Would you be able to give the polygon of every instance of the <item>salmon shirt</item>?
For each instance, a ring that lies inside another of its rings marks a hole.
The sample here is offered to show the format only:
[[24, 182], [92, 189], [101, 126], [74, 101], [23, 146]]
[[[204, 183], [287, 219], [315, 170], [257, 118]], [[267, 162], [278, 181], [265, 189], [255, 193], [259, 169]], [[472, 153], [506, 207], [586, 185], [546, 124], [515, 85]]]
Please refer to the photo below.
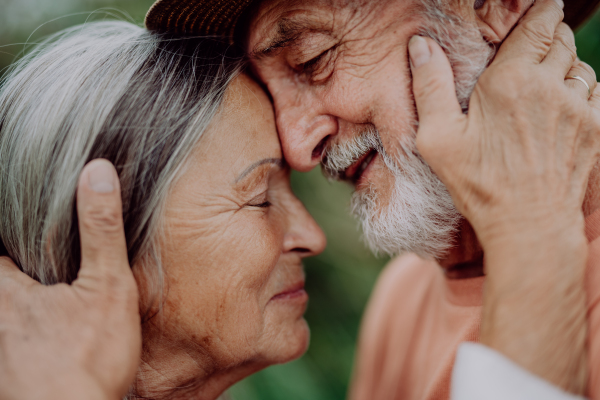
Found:
[[[360, 334], [355, 367], [349, 398], [353, 400], [448, 400], [450, 396], [450, 386], [453, 367], [458, 347], [463, 342], [478, 342], [482, 310], [484, 277], [465, 279], [447, 279], [442, 269], [436, 262], [424, 260], [411, 253], [393, 260], [383, 271], [374, 290], [363, 320]], [[585, 281], [588, 299], [589, 339], [590, 366], [589, 397], [600, 400], [600, 287], [600, 210], [586, 218], [586, 233], [589, 243], [589, 255]]]

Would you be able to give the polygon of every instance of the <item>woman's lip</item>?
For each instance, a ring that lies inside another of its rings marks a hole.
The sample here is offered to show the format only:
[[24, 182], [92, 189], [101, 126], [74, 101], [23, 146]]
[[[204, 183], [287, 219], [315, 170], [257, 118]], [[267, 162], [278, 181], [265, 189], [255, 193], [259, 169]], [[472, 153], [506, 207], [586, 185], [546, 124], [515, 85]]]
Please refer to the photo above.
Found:
[[270, 299], [273, 300], [281, 300], [298, 298], [308, 296], [304, 288], [305, 282], [300, 282], [292, 286], [291, 286], [284, 291], [277, 294]]

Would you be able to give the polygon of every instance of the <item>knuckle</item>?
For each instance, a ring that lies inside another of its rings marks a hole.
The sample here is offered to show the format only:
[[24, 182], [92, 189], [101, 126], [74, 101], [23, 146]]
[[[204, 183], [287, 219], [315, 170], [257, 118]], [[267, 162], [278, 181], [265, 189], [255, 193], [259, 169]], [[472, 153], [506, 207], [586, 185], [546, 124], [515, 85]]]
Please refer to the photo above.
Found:
[[554, 40], [554, 31], [548, 28], [547, 24], [540, 24], [536, 21], [525, 21], [522, 26], [522, 32], [525, 37], [529, 42], [537, 47], [540, 46], [544, 48], [549, 48], [552, 44]]
[[587, 63], [580, 61], [578, 61], [574, 67], [582, 77], [587, 80], [585, 81], [596, 83], [596, 79], [597, 79], [595, 70], [589, 65]]
[[444, 83], [439, 79], [435, 76], [430, 76], [421, 82], [415, 89], [417, 97], [422, 98], [429, 98], [437, 93], [443, 89]]
[[544, 14], [539, 15], [543, 21], [540, 21], [546, 25], [550, 25], [555, 26], [559, 21], [563, 21], [565, 16], [563, 8], [558, 6], [556, 3], [552, 3], [552, 7], [547, 8]]
[[573, 32], [569, 26], [562, 21], [557, 27], [555, 34], [555, 39], [561, 40], [563, 44], [567, 47], [576, 48], [575, 41], [575, 37]]
[[570, 30], [568, 36], [563, 34], [558, 34], [560, 35], [555, 36], [553, 46], [560, 45], [560, 50], [566, 52], [570, 57], [572, 61], [575, 61], [577, 57], [577, 51], [572, 33], [571, 34]]
[[89, 206], [85, 211], [82, 220], [82, 224], [86, 230], [94, 232], [102, 232], [106, 234], [116, 234], [121, 232], [123, 223], [121, 211], [110, 207], [100, 206]]

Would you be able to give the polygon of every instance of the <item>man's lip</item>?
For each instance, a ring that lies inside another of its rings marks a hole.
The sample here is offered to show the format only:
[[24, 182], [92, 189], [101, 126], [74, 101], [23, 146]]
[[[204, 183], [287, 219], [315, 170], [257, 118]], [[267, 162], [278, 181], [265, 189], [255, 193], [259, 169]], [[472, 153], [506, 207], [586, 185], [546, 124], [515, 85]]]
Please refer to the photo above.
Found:
[[345, 180], [347, 180], [356, 183], [360, 180], [361, 177], [376, 157], [378, 153], [375, 149], [373, 149], [366, 153], [361, 157], [353, 164], [345, 170], [343, 175]]
[[289, 299], [304, 296], [306, 296], [306, 293], [304, 289], [305, 285], [305, 281], [302, 281], [290, 286], [283, 291], [277, 294], [270, 299], [273, 300], [278, 300]]

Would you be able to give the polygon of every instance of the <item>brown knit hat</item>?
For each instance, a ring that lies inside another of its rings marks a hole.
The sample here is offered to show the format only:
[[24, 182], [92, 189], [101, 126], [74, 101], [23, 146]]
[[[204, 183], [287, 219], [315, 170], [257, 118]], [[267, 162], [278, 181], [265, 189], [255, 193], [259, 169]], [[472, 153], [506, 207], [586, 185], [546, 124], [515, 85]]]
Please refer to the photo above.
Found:
[[[158, 0], [151, 8], [147, 14], [145, 24], [149, 30], [184, 34], [201, 35], [214, 35], [227, 38], [233, 42], [235, 29], [242, 16], [249, 11], [251, 5], [261, 0]], [[565, 0], [565, 22], [574, 29], [581, 25], [593, 12], [600, 0]]]

